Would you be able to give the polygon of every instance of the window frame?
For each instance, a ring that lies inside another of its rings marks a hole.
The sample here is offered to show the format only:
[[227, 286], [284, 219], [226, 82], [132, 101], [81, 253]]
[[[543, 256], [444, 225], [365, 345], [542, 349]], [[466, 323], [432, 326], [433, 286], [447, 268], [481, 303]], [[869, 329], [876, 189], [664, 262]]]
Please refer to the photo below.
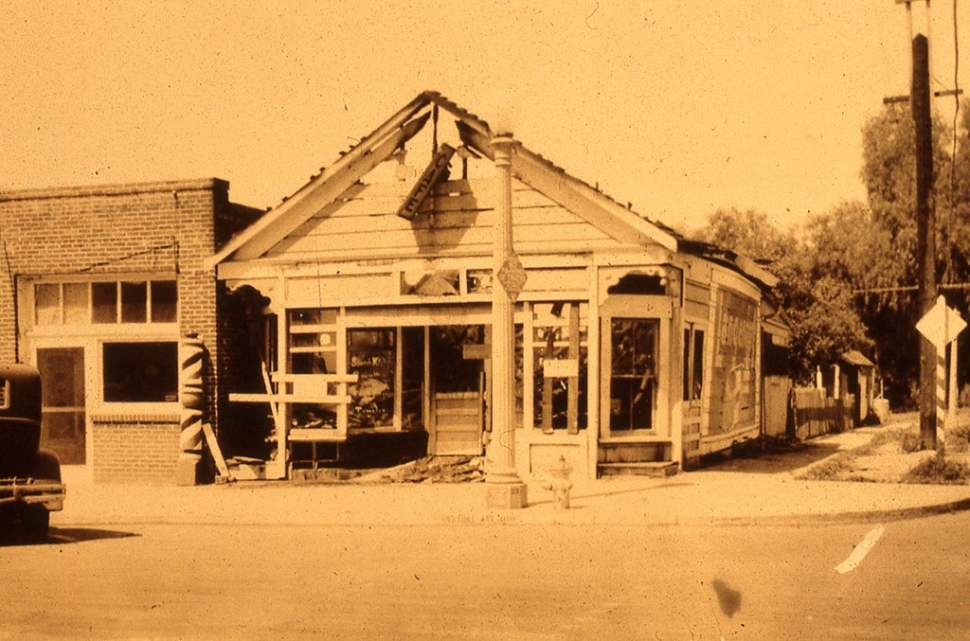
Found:
[[[163, 339], [157, 340], [120, 340], [106, 339], [98, 341], [98, 356], [99, 377], [98, 393], [101, 403], [107, 407], [131, 406], [139, 408], [154, 407], [154, 408], [180, 406], [178, 395], [179, 391], [179, 362], [178, 349], [179, 341]], [[131, 346], [133, 345], [144, 345], [171, 346], [175, 351], [171, 355], [174, 359], [174, 371], [169, 370], [169, 376], [174, 375], [174, 398], [170, 399], [134, 400], [130, 399], [108, 400], [107, 395], [108, 382], [106, 378], [108, 372], [107, 353], [109, 346]]]
[[[683, 387], [683, 401], [693, 404], [702, 402], [706, 386], [705, 381], [706, 369], [705, 365], [706, 361], [704, 353], [706, 346], [708, 333], [705, 325], [688, 321], [684, 326], [683, 370], [684, 374]], [[700, 337], [701, 345], [698, 354], [698, 337]]]
[[[23, 289], [27, 309], [22, 317], [26, 317], [34, 331], [55, 334], [59, 332], [73, 334], [78, 331], [97, 334], [103, 332], [105, 328], [148, 326], [163, 327], [168, 325], [177, 327], [180, 309], [179, 283], [176, 275], [171, 273], [157, 274], [136, 273], [123, 275], [114, 274], [109, 278], [73, 278], [69, 277], [34, 279], [27, 280]], [[144, 285], [145, 298], [143, 320], [126, 320], [122, 292], [125, 285]], [[95, 321], [94, 285], [114, 283], [114, 311], [113, 320]], [[66, 303], [66, 291], [70, 285], [85, 285], [87, 307], [84, 322], [76, 322], [68, 318]], [[53, 323], [41, 320], [38, 292], [40, 287], [57, 287], [56, 313], [57, 321]], [[153, 292], [158, 293], [158, 284], [174, 284], [174, 311], [164, 314], [170, 319], [156, 320], [162, 310], [153, 307]]]

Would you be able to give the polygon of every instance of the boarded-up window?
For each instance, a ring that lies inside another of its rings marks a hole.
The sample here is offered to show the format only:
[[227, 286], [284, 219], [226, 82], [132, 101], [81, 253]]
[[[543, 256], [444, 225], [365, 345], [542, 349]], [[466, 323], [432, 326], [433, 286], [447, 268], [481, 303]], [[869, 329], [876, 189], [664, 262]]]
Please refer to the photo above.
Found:
[[572, 434], [587, 427], [587, 376], [588, 360], [587, 337], [587, 309], [584, 304], [573, 302], [569, 303], [536, 303], [533, 307], [533, 331], [532, 342], [534, 369], [534, 426], [550, 432], [556, 429], [565, 429]]

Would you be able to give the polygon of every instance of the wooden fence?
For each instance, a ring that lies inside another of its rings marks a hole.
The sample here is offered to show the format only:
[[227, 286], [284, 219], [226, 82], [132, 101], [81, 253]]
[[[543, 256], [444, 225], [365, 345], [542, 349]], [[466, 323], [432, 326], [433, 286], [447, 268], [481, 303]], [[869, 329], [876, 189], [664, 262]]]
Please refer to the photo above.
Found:
[[843, 399], [827, 398], [823, 389], [809, 388], [795, 388], [793, 392], [793, 408], [795, 436], [799, 441], [833, 432], [838, 432], [855, 427], [852, 416], [852, 410], [854, 406], [854, 395], [846, 395]]

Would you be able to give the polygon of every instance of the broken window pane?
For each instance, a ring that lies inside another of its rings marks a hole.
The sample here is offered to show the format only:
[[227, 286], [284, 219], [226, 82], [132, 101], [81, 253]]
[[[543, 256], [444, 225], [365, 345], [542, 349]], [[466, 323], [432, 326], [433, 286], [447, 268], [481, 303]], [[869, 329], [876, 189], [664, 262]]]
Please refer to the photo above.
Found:
[[579, 303], [536, 303], [533, 307], [533, 360], [534, 366], [533, 385], [533, 426], [545, 430], [568, 429], [573, 431], [587, 427], [587, 330], [585, 313]]
[[350, 427], [392, 427], [394, 418], [395, 370], [396, 365], [395, 328], [383, 328], [381, 329], [353, 329], [347, 331], [349, 372], [358, 374], [358, 381], [350, 386], [349, 391], [352, 398], [348, 419]]

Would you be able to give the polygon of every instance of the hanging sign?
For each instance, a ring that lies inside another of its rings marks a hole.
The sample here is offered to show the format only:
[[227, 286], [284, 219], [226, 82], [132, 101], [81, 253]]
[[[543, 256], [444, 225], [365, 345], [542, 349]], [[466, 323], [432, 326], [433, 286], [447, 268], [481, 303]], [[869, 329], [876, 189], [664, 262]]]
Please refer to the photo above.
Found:
[[448, 167], [451, 159], [455, 152], [454, 148], [446, 144], [442, 144], [439, 150], [434, 156], [431, 162], [419, 178], [397, 213], [398, 216], [408, 220], [412, 220], [428, 196], [433, 187]]

